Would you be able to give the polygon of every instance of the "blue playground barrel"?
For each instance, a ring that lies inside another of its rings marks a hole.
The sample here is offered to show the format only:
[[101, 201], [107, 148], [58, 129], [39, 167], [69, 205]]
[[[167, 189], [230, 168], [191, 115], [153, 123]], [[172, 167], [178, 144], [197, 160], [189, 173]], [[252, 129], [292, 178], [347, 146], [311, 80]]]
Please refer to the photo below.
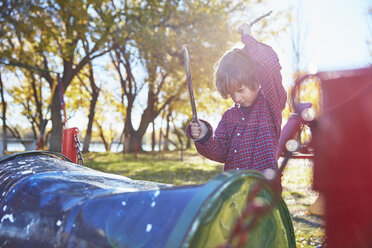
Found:
[[[25, 247], [29, 248], [68, 247], [96, 248], [113, 247], [166, 247], [170, 248], [183, 247], [216, 247], [227, 240], [236, 219], [240, 214], [245, 205], [246, 197], [251, 185], [260, 178], [261, 174], [251, 171], [233, 171], [224, 173], [202, 185], [179, 186], [136, 180], [121, 176], [100, 172], [71, 162], [61, 154], [48, 152], [25, 152], [3, 157], [0, 161], [0, 247]], [[246, 247], [295, 247], [295, 240], [291, 218], [284, 202], [282, 200], [271, 214], [262, 219], [250, 234]], [[270, 200], [271, 194], [269, 189], [265, 189], [260, 196], [266, 200]]]

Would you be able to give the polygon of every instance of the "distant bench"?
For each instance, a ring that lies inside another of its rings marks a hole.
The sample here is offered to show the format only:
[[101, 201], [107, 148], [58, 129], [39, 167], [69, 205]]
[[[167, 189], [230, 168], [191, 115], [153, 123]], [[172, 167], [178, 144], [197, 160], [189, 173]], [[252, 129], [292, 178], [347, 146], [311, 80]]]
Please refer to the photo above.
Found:
[[36, 139], [28, 138], [19, 139], [15, 138], [8, 138], [4, 140], [2, 139], [0, 139], [0, 157], [4, 156], [4, 141], [7, 143], [20, 143], [24, 146], [26, 151], [35, 150], [36, 150], [37, 141]]

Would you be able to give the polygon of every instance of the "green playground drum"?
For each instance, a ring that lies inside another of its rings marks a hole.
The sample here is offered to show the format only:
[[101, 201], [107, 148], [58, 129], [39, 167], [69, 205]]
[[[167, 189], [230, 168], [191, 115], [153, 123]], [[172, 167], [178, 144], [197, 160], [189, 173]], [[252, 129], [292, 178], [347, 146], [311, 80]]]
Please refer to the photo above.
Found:
[[[216, 247], [226, 241], [232, 231], [235, 221], [245, 207], [247, 195], [251, 187], [263, 176], [260, 172], [245, 170], [247, 171], [231, 171], [223, 173], [202, 186], [190, 202], [180, 218], [171, 234], [166, 247], [198, 247], [202, 248], [211, 247]], [[291, 217], [284, 201], [281, 198], [279, 204], [275, 207], [271, 213], [261, 219], [249, 235], [247, 243], [245, 247], [275, 248], [296, 247], [294, 232]], [[260, 194], [259, 197], [268, 203], [272, 198], [271, 190], [265, 187]]]

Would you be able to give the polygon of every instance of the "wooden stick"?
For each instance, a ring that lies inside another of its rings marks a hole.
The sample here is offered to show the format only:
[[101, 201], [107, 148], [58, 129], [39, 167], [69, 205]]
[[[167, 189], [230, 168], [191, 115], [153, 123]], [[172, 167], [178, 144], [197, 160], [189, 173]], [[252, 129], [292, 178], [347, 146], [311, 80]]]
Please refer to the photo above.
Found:
[[255, 19], [249, 23], [249, 26], [251, 26], [265, 17], [270, 15], [272, 12], [272, 10], [267, 13]]

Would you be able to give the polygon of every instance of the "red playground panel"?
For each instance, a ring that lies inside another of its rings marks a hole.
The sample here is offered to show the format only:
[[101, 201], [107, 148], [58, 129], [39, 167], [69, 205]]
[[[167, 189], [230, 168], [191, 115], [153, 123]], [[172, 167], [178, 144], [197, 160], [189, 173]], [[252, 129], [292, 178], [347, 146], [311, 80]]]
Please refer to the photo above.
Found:
[[314, 149], [314, 188], [325, 196], [325, 211], [327, 247], [332, 248], [339, 248], [372, 247], [372, 237], [371, 233], [372, 227], [372, 67], [364, 69], [318, 73], [322, 87], [323, 113], [312, 128]]

